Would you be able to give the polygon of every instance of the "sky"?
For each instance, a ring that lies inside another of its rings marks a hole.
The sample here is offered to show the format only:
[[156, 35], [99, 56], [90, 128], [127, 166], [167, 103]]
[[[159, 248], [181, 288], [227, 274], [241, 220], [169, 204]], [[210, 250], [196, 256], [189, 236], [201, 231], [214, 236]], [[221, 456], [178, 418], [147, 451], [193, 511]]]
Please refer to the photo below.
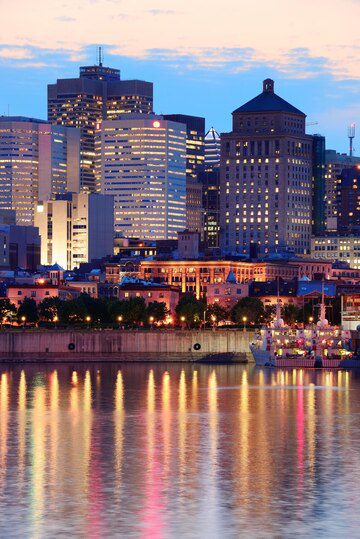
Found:
[[96, 62], [97, 44], [104, 47], [104, 65], [119, 68], [123, 79], [137, 78], [152, 81], [154, 85], [154, 109], [156, 113], [181, 113], [205, 116], [207, 128], [213, 126], [220, 132], [231, 130], [231, 111], [261, 92], [263, 78], [274, 78], [276, 93], [306, 113], [309, 133], [320, 133], [326, 136], [327, 147], [343, 152], [348, 151], [347, 126], [354, 122], [359, 126], [355, 147], [360, 155], [360, 0], [258, 0], [254, 2], [246, 0], [153, 0], [0, 0], [1, 12], [6, 13], [0, 33], [0, 114], [21, 115], [46, 118], [46, 85], [60, 78], [77, 77], [79, 65], [90, 65]]

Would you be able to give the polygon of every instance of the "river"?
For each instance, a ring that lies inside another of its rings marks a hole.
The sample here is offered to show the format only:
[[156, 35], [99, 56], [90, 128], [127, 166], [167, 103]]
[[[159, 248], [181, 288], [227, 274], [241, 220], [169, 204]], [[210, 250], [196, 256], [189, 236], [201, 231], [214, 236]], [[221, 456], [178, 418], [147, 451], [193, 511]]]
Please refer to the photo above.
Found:
[[87, 538], [138, 537], [145, 538], [320, 537], [360, 536], [360, 373], [305, 370], [272, 370], [243, 365], [223, 366], [167, 364], [98, 364], [0, 366], [0, 538]]

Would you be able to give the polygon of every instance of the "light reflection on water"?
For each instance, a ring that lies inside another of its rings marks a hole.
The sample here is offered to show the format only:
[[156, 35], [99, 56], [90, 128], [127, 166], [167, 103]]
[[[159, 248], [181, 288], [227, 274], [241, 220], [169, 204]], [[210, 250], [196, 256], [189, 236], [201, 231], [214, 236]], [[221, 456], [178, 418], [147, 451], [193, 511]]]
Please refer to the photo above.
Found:
[[139, 537], [144, 538], [270, 536], [360, 536], [360, 517], [358, 509], [360, 490], [360, 373], [343, 371], [265, 370], [245, 366], [169, 365], [81, 365], [0, 367], [0, 537]]

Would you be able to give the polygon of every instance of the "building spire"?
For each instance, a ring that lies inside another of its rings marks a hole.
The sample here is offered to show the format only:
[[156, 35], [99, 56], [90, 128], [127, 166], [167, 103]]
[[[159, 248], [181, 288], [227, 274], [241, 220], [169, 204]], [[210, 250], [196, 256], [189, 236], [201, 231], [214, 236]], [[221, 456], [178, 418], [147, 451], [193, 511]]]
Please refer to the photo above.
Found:
[[274, 82], [272, 79], [268, 78], [263, 81], [263, 92], [274, 93]]
[[98, 48], [98, 64], [101, 68], [103, 64], [103, 53], [102, 48], [100, 45]]

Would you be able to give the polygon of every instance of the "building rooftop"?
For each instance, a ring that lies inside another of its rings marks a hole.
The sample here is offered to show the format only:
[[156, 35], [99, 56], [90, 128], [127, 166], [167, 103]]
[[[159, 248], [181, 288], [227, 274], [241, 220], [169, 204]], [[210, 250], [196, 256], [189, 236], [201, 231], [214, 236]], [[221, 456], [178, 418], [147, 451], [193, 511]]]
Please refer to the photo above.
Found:
[[289, 103], [279, 96], [274, 91], [274, 81], [270, 79], [263, 80], [263, 92], [257, 96], [235, 110], [232, 114], [246, 112], [285, 112], [306, 116], [304, 113]]
[[40, 119], [30, 117], [20, 116], [6, 116], [2, 115], [4, 116], [0, 116], [0, 122], [21, 122], [36, 123], [45, 124], [49, 123], [48, 121]]

